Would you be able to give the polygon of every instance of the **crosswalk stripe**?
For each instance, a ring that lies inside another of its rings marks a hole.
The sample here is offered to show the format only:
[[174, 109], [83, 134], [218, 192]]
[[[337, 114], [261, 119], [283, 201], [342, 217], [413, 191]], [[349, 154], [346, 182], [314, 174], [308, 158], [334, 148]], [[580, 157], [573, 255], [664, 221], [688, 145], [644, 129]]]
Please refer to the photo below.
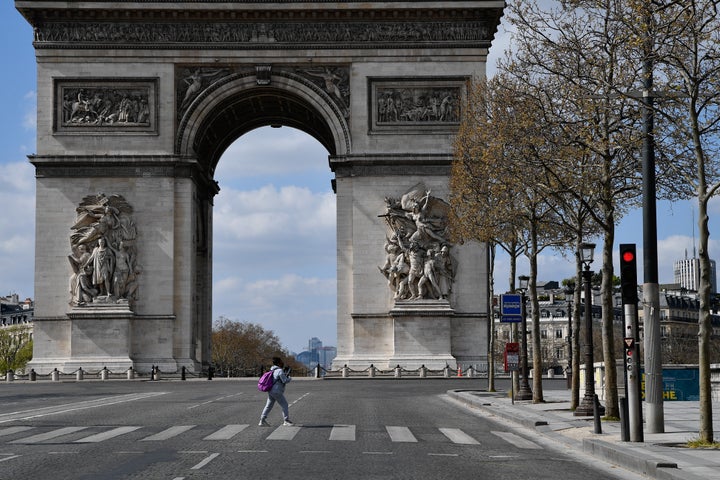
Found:
[[396, 426], [386, 426], [386, 429], [390, 437], [392, 442], [411, 442], [415, 443], [418, 441], [415, 436], [411, 433], [410, 429], [406, 427]]
[[449, 428], [439, 428], [440, 431], [449, 439], [454, 443], [458, 444], [473, 445], [478, 445], [479, 442], [459, 429]]
[[145, 438], [141, 439], [141, 441], [159, 441], [168, 439], [174, 437], [191, 429], [195, 427], [195, 425], [186, 425], [184, 426], [177, 426], [171, 427], [163, 431]]
[[14, 427], [9, 427], [1, 429], [0, 430], [0, 436], [6, 436], [25, 431], [26, 431], [31, 429], [35, 427], [21, 426], [18, 426]]
[[356, 437], [356, 429], [355, 425], [334, 425], [331, 431], [329, 440], [334, 441], [355, 441]]
[[238, 424], [234, 425], [227, 425], [214, 433], [203, 438], [203, 440], [226, 440], [230, 439], [248, 427], [250, 425], [244, 424]]
[[287, 441], [292, 440], [299, 431], [301, 427], [293, 426], [280, 426], [270, 434], [267, 438], [267, 440], [282, 440]]
[[86, 429], [87, 427], [65, 427], [59, 429], [25, 438], [16, 440], [8, 443], [19, 443], [21, 444], [38, 443], [56, 438], [65, 435]]
[[139, 429], [143, 427], [135, 426], [127, 426], [123, 427], [118, 427], [113, 429], [76, 440], [74, 443], [96, 443], [112, 438], [113, 438]]
[[510, 432], [496, 431], [491, 431], [492, 434], [495, 435], [513, 445], [519, 448], [526, 449], [542, 449], [542, 447], [535, 443], [522, 437]]

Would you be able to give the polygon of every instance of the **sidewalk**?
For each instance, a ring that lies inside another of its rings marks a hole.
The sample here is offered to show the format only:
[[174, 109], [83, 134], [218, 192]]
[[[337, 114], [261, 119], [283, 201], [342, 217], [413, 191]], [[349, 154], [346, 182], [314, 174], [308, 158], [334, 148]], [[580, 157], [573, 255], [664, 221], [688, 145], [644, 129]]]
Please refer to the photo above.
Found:
[[[465, 390], [452, 390], [447, 393], [451, 398], [491, 415], [534, 429], [540, 434], [569, 448], [580, 450], [601, 460], [654, 479], [667, 480], [720, 480], [720, 449], [692, 449], [685, 446], [686, 441], [698, 438], [699, 424], [699, 401], [664, 402], [663, 406], [665, 433], [644, 433], [644, 442], [621, 442], [621, 423], [603, 421], [601, 425], [602, 434], [595, 434], [593, 417], [575, 417], [570, 409], [570, 390], [557, 390], [543, 391], [545, 403], [536, 404], [526, 401], [512, 403], [507, 392], [489, 392]], [[713, 403], [713, 429], [715, 440], [720, 439], [720, 403]]]

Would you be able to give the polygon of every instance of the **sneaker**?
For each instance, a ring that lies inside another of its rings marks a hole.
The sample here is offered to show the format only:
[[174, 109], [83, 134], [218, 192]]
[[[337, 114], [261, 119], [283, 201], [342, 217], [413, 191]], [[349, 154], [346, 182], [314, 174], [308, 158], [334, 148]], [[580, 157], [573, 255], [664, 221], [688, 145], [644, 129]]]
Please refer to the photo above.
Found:
[[294, 423], [290, 422], [292, 421], [286, 420], [283, 422], [283, 426], [294, 426]]
[[258, 425], [259, 426], [265, 427], [269, 427], [271, 426], [267, 421], [266, 419], [261, 419]]

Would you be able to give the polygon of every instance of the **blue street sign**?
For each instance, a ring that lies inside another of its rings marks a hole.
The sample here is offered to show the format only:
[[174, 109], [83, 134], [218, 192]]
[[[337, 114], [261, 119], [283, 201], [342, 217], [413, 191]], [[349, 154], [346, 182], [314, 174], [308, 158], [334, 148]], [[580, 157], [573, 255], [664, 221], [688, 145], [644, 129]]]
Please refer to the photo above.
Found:
[[500, 294], [501, 300], [501, 312], [500, 312], [502, 316], [513, 316], [522, 317], [522, 296], [519, 294]]

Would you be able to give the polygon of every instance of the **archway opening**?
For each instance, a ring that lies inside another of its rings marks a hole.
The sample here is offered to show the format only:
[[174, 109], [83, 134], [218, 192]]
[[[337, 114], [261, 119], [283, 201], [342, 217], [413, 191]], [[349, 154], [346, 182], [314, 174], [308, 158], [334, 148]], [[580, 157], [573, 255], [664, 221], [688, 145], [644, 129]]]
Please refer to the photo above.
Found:
[[245, 133], [227, 147], [220, 157], [214, 176], [221, 189], [213, 201], [213, 321], [222, 316], [232, 320], [255, 323], [275, 333], [289, 350], [299, 352], [306, 349], [310, 338], [317, 337], [326, 345], [336, 345], [337, 280], [336, 200], [331, 184], [333, 176], [328, 165], [328, 150], [313, 136], [291, 127], [273, 128], [266, 126]]

